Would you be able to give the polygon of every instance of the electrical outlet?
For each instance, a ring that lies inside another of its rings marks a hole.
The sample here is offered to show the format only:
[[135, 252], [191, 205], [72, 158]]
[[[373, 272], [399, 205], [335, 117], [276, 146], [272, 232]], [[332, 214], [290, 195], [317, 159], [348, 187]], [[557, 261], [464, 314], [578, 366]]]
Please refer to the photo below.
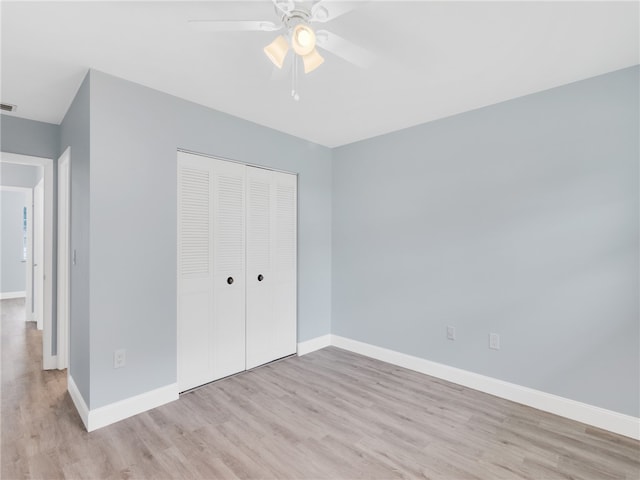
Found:
[[121, 368], [125, 366], [126, 364], [126, 353], [125, 349], [119, 349], [114, 352], [114, 368]]
[[446, 330], [447, 339], [452, 340], [456, 340], [456, 334], [455, 327], [453, 326], [448, 326], [447, 325]]
[[499, 334], [495, 333], [490, 333], [489, 336], [489, 347], [490, 349], [499, 350], [500, 348], [500, 338]]

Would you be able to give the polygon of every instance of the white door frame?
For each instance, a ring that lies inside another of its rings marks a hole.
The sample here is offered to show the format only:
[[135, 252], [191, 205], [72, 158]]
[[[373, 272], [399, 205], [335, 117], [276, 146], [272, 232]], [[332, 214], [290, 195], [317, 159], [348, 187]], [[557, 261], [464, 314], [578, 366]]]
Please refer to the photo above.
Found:
[[70, 298], [70, 147], [68, 147], [58, 159], [58, 236], [57, 304], [57, 369], [64, 369], [68, 367], [69, 354], [68, 350], [69, 346]]
[[33, 310], [33, 229], [34, 225], [33, 220], [33, 189], [29, 187], [29, 198], [27, 208], [27, 272], [26, 279], [27, 283], [26, 287], [25, 316], [26, 320], [30, 321], [34, 321]]
[[53, 159], [4, 152], [0, 152], [0, 162], [44, 167], [44, 274], [44, 304], [43, 333], [42, 337], [43, 345], [42, 353], [43, 359], [43, 369], [57, 369], [57, 358], [52, 354], [53, 306], [53, 228], [53, 189], [54, 163]]
[[44, 219], [44, 211], [45, 207], [44, 198], [44, 178], [37, 183], [33, 189], [33, 215], [34, 219], [33, 226], [33, 231], [34, 235], [33, 240], [33, 293], [34, 317], [36, 324], [38, 330], [43, 330], [44, 324]]

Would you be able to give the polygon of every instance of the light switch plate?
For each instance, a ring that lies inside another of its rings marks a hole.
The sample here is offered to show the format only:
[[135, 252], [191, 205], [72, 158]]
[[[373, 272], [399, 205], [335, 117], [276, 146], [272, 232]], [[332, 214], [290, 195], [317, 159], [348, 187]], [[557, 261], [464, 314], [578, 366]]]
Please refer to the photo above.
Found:
[[447, 339], [452, 340], [456, 340], [456, 334], [455, 327], [453, 326], [447, 326], [446, 331]]
[[126, 353], [125, 349], [119, 349], [114, 352], [114, 368], [121, 368], [125, 366], [126, 364]]

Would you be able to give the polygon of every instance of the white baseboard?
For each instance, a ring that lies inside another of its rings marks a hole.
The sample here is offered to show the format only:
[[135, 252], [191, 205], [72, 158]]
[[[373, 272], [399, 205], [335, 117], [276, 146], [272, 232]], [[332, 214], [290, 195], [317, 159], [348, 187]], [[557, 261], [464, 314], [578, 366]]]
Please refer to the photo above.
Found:
[[178, 399], [178, 385], [175, 383], [162, 387], [101, 407], [88, 411], [88, 421], [85, 425], [89, 432], [138, 414], [171, 402]]
[[72, 377], [68, 374], [68, 391], [79, 414], [88, 432], [101, 428], [116, 422], [162, 405], [178, 399], [178, 388], [177, 383], [172, 384], [92, 410], [89, 409]]
[[[340, 348], [454, 383], [538, 409], [635, 439], [640, 440], [640, 418], [634, 417], [562, 397], [497, 379], [376, 346], [331, 334], [331, 345]], [[309, 343], [325, 337], [318, 338], [304, 343]]]
[[18, 291], [14, 292], [1, 292], [0, 295], [0, 300], [19, 298], [27, 297], [26, 296], [26, 292], [24, 291]]
[[89, 410], [76, 384], [71, 375], [67, 375], [68, 391], [73, 402], [85, 426], [88, 431], [89, 419]]
[[311, 339], [297, 344], [297, 352], [298, 356], [302, 356], [317, 350], [327, 347], [331, 345], [331, 334], [327, 334], [322, 336]]
[[[635, 439], [640, 440], [640, 418], [634, 417], [526, 387], [384, 348], [335, 335], [328, 334], [298, 344], [298, 355], [301, 356], [331, 345], [349, 351], [438, 378], [554, 414]], [[72, 377], [68, 375], [68, 391], [86, 428], [89, 432], [170, 402], [178, 399], [178, 383], [172, 384], [120, 401], [93, 410], [89, 410]]]

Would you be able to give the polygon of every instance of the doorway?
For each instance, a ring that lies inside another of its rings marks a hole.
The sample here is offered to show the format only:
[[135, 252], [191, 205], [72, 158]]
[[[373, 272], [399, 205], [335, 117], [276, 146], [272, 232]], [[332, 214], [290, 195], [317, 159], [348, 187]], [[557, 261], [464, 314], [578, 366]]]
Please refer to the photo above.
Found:
[[[42, 369], [54, 369], [58, 366], [56, 357], [57, 347], [53, 341], [55, 339], [54, 330], [57, 327], [53, 310], [54, 286], [54, 278], [53, 274], [54, 268], [53, 231], [53, 212], [54, 198], [53, 191], [54, 163], [52, 159], [10, 153], [0, 152], [0, 163], [39, 166], [44, 170], [41, 188], [41, 213], [42, 223], [40, 229], [42, 233], [42, 254], [39, 260], [34, 260], [33, 275], [33, 283], [37, 284], [41, 279], [40, 290], [42, 296], [40, 320], [34, 318], [39, 324], [41, 321], [42, 335]], [[34, 310], [38, 309], [37, 300], [37, 286], [32, 290], [36, 293], [33, 298]], [[37, 227], [34, 223], [34, 234]], [[34, 187], [34, 197], [36, 191]]]

